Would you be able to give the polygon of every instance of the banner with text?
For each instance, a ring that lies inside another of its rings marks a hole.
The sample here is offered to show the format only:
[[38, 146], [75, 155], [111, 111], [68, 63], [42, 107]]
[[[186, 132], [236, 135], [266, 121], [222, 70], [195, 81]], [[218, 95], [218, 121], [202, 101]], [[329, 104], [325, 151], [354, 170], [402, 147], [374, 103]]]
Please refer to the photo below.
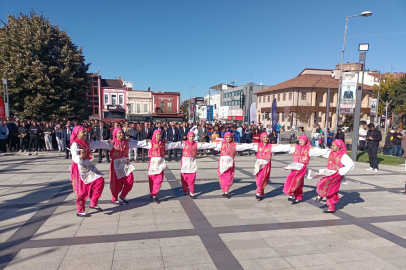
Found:
[[378, 107], [377, 99], [371, 99], [371, 107], [370, 116], [375, 116], [377, 115], [377, 111]]
[[342, 84], [341, 98], [340, 107], [340, 114], [354, 114], [356, 93], [357, 82], [353, 80], [344, 80]]

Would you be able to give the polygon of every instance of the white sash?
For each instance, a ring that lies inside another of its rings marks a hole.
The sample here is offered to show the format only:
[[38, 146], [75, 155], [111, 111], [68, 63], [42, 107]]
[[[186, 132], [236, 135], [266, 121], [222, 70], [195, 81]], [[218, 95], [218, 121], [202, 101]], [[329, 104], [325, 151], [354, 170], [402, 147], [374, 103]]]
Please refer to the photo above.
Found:
[[148, 172], [149, 175], [153, 175], [160, 174], [166, 167], [165, 159], [161, 157], [154, 157], [150, 158], [150, 164]]
[[99, 178], [103, 176], [104, 174], [97, 169], [90, 161], [91, 160], [83, 160], [81, 164], [78, 164], [78, 167], [81, 180], [86, 184], [88, 184]]
[[258, 174], [258, 172], [262, 169], [270, 162], [269, 160], [257, 159], [255, 165], [253, 173], [254, 175]]
[[309, 174], [307, 178], [310, 179], [321, 178], [330, 176], [338, 172], [335, 170], [324, 169], [320, 169], [318, 173], [316, 173], [312, 178]]
[[118, 159], [114, 159], [114, 167], [117, 178], [119, 179], [123, 177], [127, 176], [135, 170], [133, 166], [129, 160], [127, 159], [129, 158], [122, 158]]
[[182, 160], [181, 173], [195, 173], [197, 170], [196, 158], [190, 157], [182, 157]]
[[221, 156], [220, 159], [220, 164], [219, 166], [220, 170], [220, 174], [222, 174], [229, 169], [233, 167], [234, 163], [234, 158], [230, 156]]
[[303, 163], [295, 162], [292, 163], [287, 166], [283, 168], [285, 169], [283, 170], [298, 170], [298, 171], [302, 169], [304, 165]]

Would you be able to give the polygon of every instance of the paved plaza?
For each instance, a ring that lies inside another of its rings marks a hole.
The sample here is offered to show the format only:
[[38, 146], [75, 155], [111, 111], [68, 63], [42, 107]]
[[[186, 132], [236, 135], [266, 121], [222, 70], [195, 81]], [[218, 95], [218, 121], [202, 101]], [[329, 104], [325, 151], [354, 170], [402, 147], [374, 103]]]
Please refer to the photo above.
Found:
[[[293, 206], [281, 191], [288, 172], [282, 168], [291, 162], [293, 156], [286, 154], [275, 155], [272, 161], [271, 183], [267, 187], [264, 201], [255, 200], [256, 181], [252, 173], [255, 161], [255, 156], [236, 157], [235, 182], [228, 199], [222, 197], [217, 176], [218, 157], [198, 157], [196, 192], [198, 196], [196, 200], [183, 196], [180, 181], [180, 163], [171, 161], [165, 171], [165, 179], [158, 197], [163, 200], [158, 204], [150, 202], [147, 173], [148, 163], [133, 163], [136, 168], [134, 174], [136, 182], [128, 197], [130, 205], [116, 206], [110, 204], [109, 165], [105, 162], [96, 166], [105, 174], [106, 185], [99, 203], [105, 212], [99, 213], [89, 210], [90, 218], [76, 218], [75, 196], [70, 183], [70, 161], [56, 155], [32, 156], [0, 156], [0, 269], [82, 270], [129, 269], [194, 269], [209, 270], [213, 269], [248, 270], [273, 269], [406, 269], [406, 198], [400, 193], [404, 190], [405, 174], [382, 170], [378, 173], [365, 172], [365, 168], [357, 167], [347, 176], [348, 185], [341, 185], [340, 198], [336, 214], [325, 214], [325, 201], [318, 203], [314, 202], [316, 180], [305, 180], [304, 201]], [[315, 170], [326, 166], [326, 160], [313, 160], [308, 168]]]

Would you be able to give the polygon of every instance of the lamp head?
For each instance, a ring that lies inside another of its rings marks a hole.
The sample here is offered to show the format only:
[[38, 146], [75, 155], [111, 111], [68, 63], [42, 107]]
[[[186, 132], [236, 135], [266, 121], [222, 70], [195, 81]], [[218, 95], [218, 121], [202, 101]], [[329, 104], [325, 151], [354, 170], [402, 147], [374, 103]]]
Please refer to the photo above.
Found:
[[364, 17], [368, 17], [372, 16], [372, 12], [370, 11], [365, 11], [360, 14], [360, 15]]

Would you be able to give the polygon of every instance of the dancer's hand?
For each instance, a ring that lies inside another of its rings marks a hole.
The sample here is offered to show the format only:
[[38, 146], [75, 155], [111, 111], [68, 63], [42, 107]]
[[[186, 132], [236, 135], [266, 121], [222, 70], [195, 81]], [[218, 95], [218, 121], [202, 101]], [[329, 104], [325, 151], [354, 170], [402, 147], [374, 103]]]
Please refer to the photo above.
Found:
[[86, 154], [85, 150], [81, 149], [83, 150], [80, 150], [80, 159], [84, 159], [86, 155]]
[[335, 170], [339, 170], [341, 168], [337, 165], [335, 165], [333, 167]]

